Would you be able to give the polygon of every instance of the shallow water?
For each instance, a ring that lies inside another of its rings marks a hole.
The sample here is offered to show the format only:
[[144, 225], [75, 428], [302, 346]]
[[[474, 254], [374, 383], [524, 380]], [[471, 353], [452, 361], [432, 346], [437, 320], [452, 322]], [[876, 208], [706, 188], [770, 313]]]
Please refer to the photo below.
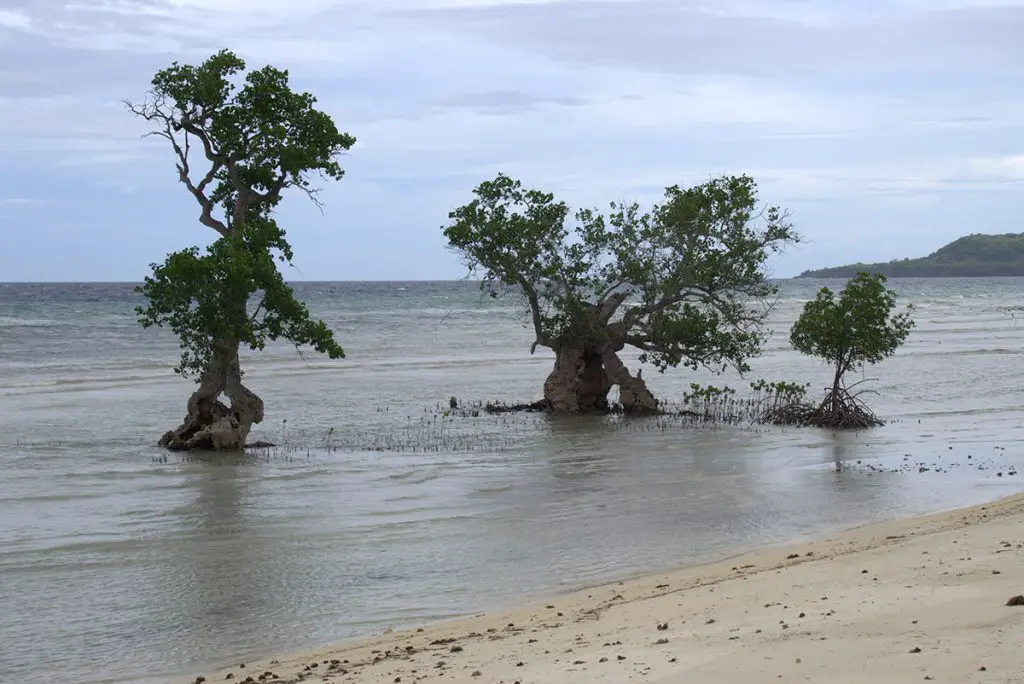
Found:
[[[896, 422], [868, 433], [838, 435], [821, 431], [731, 427], [712, 429], [656, 421], [560, 420], [518, 415], [437, 421], [431, 409], [454, 395], [464, 400], [534, 400], [551, 364], [550, 354], [528, 355], [531, 336], [511, 303], [485, 301], [472, 283], [302, 283], [297, 291], [337, 332], [350, 358], [334, 363], [281, 346], [247, 360], [247, 383], [267, 400], [267, 420], [252, 435], [283, 445], [267, 457], [200, 461], [169, 457], [153, 445], [159, 434], [180, 419], [190, 385], [169, 372], [178, 352], [170, 335], [137, 328], [130, 285], [0, 285], [0, 672], [4, 681], [140, 682], [198, 672], [206, 667], [326, 644], [352, 636], [471, 612], [634, 572], [684, 564], [885, 518], [971, 504], [1020, 490], [1024, 475], [1010, 476], [1022, 459], [1022, 279], [891, 281], [916, 306], [918, 325], [904, 351], [868, 373], [879, 393], [871, 405]], [[772, 322], [778, 331], [751, 377], [826, 384], [828, 369], [787, 349], [785, 329], [821, 282], [788, 280]], [[650, 369], [643, 374], [659, 396], [671, 399], [708, 377], [682, 370], [661, 375]], [[385, 443], [416, 447], [416, 451], [369, 451]], [[871, 472], [867, 466], [909, 467], [898, 473]], [[835, 472], [835, 461], [861, 466]], [[946, 470], [918, 472], [917, 462]]]

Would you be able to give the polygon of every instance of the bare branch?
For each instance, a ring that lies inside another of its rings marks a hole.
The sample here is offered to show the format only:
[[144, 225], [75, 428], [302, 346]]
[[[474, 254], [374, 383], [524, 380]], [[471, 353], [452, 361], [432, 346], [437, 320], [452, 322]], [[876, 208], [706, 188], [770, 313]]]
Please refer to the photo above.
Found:
[[533, 284], [520, 276], [518, 284], [522, 288], [530, 307], [532, 320], [536, 336], [536, 340], [534, 344], [531, 348], [531, 354], [535, 349], [537, 343], [547, 346], [547, 337], [544, 333], [539, 298]]
[[604, 298], [608, 296], [620, 287], [630, 284], [627, 280], [623, 279], [613, 283], [607, 287], [597, 291], [596, 295], [598, 303], [603, 302]]
[[255, 323], [258, 319], [259, 314], [265, 303], [265, 298], [261, 298], [260, 302], [258, 304], [249, 320], [250, 323]]
[[[188, 137], [189, 130], [176, 121], [173, 114], [164, 111], [162, 98], [155, 98], [143, 105], [135, 105], [126, 100], [125, 104], [131, 112], [147, 121], [162, 126], [162, 130], [151, 131], [145, 135], [157, 135], [169, 141], [178, 158], [176, 167], [179, 173], [179, 180], [184, 184], [200, 205], [201, 209], [200, 222], [213, 229], [223, 236], [227, 236], [230, 232], [229, 227], [213, 216], [214, 203], [204, 192], [214, 179], [221, 166], [218, 160], [208, 155], [213, 165], [197, 186], [190, 178], [189, 153], [190, 147]], [[185, 130], [184, 148], [178, 141], [174, 134], [180, 130]], [[206, 149], [211, 149], [207, 138], [200, 133], [192, 133], [203, 142]]]
[[291, 186], [294, 187], [298, 187], [317, 208], [323, 216], [324, 213], [325, 205], [319, 198], [320, 188], [312, 188], [304, 186]]

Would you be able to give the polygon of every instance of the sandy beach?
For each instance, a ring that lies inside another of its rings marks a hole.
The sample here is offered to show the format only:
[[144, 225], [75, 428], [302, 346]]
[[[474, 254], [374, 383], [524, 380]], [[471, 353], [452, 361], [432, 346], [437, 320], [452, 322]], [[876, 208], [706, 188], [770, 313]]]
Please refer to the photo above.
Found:
[[205, 674], [204, 681], [471, 682], [477, 684], [551, 684], [569, 682], [703, 683], [789, 681], [844, 683], [930, 681], [996, 683], [1024, 682], [1024, 606], [1006, 605], [1024, 591], [1024, 493], [981, 506], [858, 528], [831, 539], [754, 552], [709, 565], [650, 575], [583, 590], [523, 607], [376, 637], [312, 653], [242, 664]]

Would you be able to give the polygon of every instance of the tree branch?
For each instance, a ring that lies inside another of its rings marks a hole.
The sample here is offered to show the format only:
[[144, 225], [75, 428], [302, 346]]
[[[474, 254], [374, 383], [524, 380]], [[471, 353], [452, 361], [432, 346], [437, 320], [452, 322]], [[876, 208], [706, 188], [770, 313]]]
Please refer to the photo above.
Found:
[[289, 187], [297, 187], [308, 196], [307, 197], [317, 208], [321, 214], [324, 214], [324, 203], [319, 198], [320, 188], [312, 188], [302, 185], [293, 185]]
[[618, 288], [628, 284], [627, 279], [620, 279], [609, 286], [597, 292], [597, 300], [599, 303], [603, 302], [604, 298], [608, 296]]
[[[625, 339], [626, 344], [647, 352], [666, 355], [671, 355], [674, 353], [706, 367], [714, 353], [699, 353], [694, 349], [687, 347], [681, 347], [677, 352], [673, 352], [669, 345], [654, 341], [648, 338], [635, 335], [627, 335]], [[725, 359], [729, 364], [735, 366], [731, 360]]]
[[531, 346], [531, 355], [535, 350], [537, 345], [540, 344], [547, 346], [549, 341], [543, 330], [543, 324], [541, 315], [539, 298], [534, 285], [521, 276], [517, 276], [518, 285], [522, 288], [531, 309], [531, 315], [536, 337], [535, 341]]
[[[213, 216], [214, 203], [205, 193], [206, 189], [214, 179], [221, 166], [220, 161], [209, 152], [207, 156], [213, 165], [197, 186], [190, 176], [188, 135], [191, 131], [175, 120], [173, 115], [161, 110], [162, 102], [158, 100], [145, 105], [135, 105], [128, 101], [124, 102], [131, 112], [149, 122], [157, 122], [163, 126], [163, 130], [153, 131], [147, 135], [158, 135], [167, 139], [178, 157], [177, 167], [180, 182], [184, 184], [200, 205], [201, 209], [200, 222], [216, 231], [224, 237], [230, 233], [229, 227]], [[207, 150], [211, 150], [209, 141], [199, 128], [192, 134], [201, 140]], [[180, 130], [185, 130], [184, 148], [178, 141], [175, 135]]]
[[671, 295], [667, 294], [657, 301], [629, 309], [625, 314], [626, 328], [630, 329], [641, 318], [663, 311], [668, 308], [682, 303], [693, 296], [700, 301], [708, 301], [714, 298], [714, 291], [693, 284], [682, 286]]
[[253, 314], [249, 318], [250, 324], [254, 324], [257, 320], [260, 312], [264, 305], [265, 301], [265, 297], [260, 300], [255, 309]]
[[223, 155], [219, 154], [213, 149], [213, 145], [207, 132], [190, 119], [187, 115], [183, 115], [175, 124], [176, 130], [182, 130], [195, 136], [202, 142], [206, 158], [211, 162], [225, 166], [228, 160]]
[[620, 292], [600, 301], [598, 306], [599, 310], [599, 318], [602, 323], [607, 323], [628, 297], [630, 293], [624, 292]]
[[[273, 203], [280, 199], [281, 190], [291, 185], [287, 181], [287, 175], [282, 172], [271, 184], [267, 192], [261, 193], [255, 190], [251, 190], [252, 195], [259, 202]], [[311, 194], [308, 190], [306, 194]]]

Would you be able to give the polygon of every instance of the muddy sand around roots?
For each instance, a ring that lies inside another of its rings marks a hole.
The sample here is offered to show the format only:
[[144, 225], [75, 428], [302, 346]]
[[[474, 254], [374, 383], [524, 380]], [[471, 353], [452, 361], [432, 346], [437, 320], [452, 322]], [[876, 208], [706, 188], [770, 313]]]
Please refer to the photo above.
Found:
[[546, 684], [569, 682], [682, 682], [702, 684], [737, 681], [803, 681], [836, 683], [933, 681], [993, 683], [1023, 682], [1024, 606], [1012, 605], [1024, 589], [1024, 494], [1016, 494], [986, 505], [869, 525], [826, 540], [758, 551], [712, 564], [649, 575], [579, 591], [535, 604], [357, 641], [306, 654], [236, 665], [203, 675], [206, 681], [448, 682]]

